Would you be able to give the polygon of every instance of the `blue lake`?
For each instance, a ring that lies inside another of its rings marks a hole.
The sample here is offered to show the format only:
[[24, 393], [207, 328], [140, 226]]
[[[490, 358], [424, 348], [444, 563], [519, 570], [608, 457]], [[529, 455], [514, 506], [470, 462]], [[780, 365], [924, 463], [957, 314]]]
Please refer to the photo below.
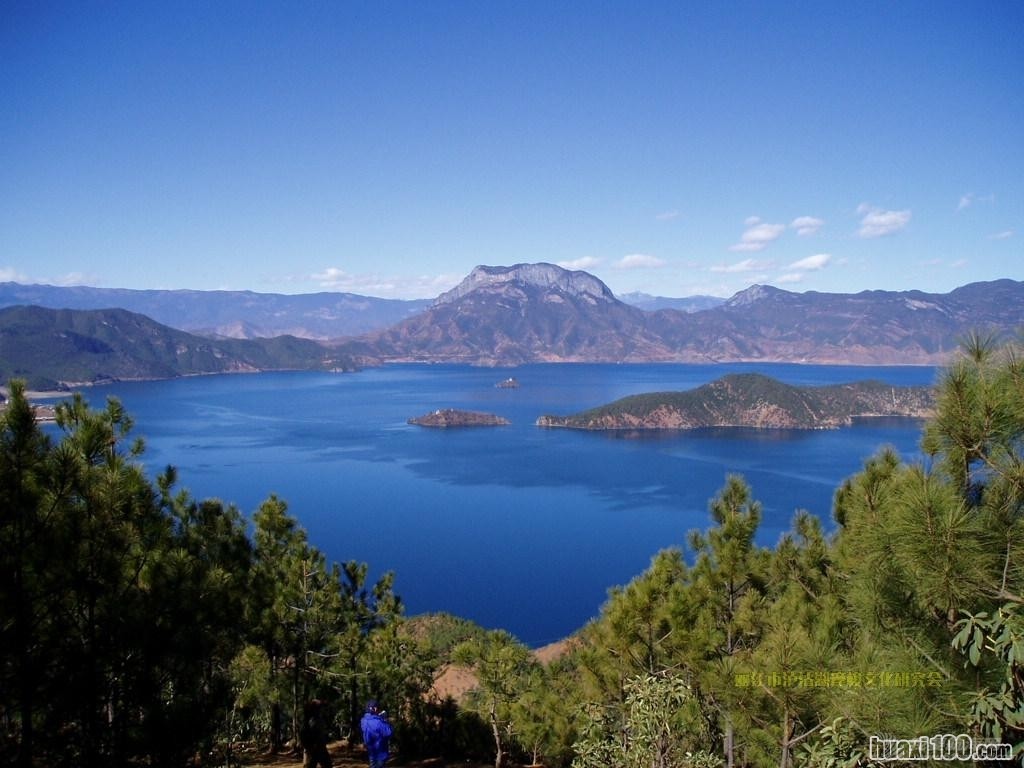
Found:
[[[759, 541], [770, 546], [787, 529], [797, 508], [816, 513], [830, 529], [833, 491], [884, 444], [911, 458], [917, 457], [921, 422], [897, 419], [866, 421], [842, 430], [814, 431], [711, 430], [637, 437], [535, 428], [538, 415], [571, 413], [635, 393], [689, 389], [730, 372], [759, 371], [793, 384], [816, 385], [874, 378], [896, 385], [934, 384], [934, 368], [752, 365], [532, 365], [510, 369], [401, 365], [348, 374], [290, 373], [200, 377], [161, 382], [125, 383], [86, 390], [87, 400], [99, 407], [110, 394], [124, 402], [148, 448], [143, 459], [151, 476], [170, 463], [179, 468], [180, 484], [199, 498], [218, 497], [250, 513], [271, 493], [279, 494], [330, 561], [365, 560], [375, 574], [391, 569], [409, 614], [442, 610], [510, 631], [535, 647], [566, 636], [597, 614], [610, 586], [623, 584], [644, 570], [657, 550], [684, 544], [688, 530], [708, 526], [708, 503], [732, 472], [744, 475], [764, 509]], [[436, 430], [407, 425], [407, 419], [444, 407], [489, 411], [510, 419], [510, 427]], [[522, 384], [519, 389], [498, 389], [495, 384], [512, 375]]]

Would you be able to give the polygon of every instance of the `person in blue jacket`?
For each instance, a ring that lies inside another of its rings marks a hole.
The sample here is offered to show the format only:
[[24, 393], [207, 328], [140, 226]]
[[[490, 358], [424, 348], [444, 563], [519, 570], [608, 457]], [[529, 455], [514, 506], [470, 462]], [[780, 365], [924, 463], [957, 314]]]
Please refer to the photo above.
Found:
[[378, 702], [371, 699], [367, 704], [365, 713], [360, 722], [364, 743], [368, 752], [370, 768], [383, 768], [389, 756], [389, 742], [392, 735], [392, 729], [386, 718], [386, 713], [380, 710]]

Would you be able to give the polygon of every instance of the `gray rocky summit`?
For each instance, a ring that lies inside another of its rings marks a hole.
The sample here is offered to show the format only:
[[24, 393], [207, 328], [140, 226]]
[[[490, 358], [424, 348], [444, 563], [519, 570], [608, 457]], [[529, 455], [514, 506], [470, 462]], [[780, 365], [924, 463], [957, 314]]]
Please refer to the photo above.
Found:
[[498, 288], [512, 284], [524, 284], [546, 289], [557, 289], [567, 294], [580, 298], [611, 302], [616, 300], [611, 291], [601, 280], [583, 271], [570, 271], [549, 263], [519, 264], [508, 267], [478, 265], [458, 286], [438, 296], [435, 306], [454, 302], [468, 294], [479, 289]]

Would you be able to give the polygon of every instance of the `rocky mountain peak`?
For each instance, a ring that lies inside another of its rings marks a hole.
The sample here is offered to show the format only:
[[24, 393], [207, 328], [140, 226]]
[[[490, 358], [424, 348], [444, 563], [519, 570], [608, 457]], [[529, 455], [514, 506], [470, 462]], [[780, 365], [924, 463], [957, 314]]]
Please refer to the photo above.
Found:
[[755, 284], [748, 288], [737, 293], [724, 304], [728, 307], [740, 307], [747, 306], [771, 297], [776, 296], [785, 292], [771, 286]]
[[435, 302], [435, 306], [451, 303], [474, 291], [482, 289], [498, 289], [506, 285], [526, 285], [548, 290], [554, 289], [579, 298], [589, 297], [594, 300], [614, 302], [615, 298], [610, 289], [599, 279], [583, 271], [571, 271], [549, 263], [519, 264], [508, 267], [482, 265], [475, 267], [467, 277], [455, 288], [439, 296]]

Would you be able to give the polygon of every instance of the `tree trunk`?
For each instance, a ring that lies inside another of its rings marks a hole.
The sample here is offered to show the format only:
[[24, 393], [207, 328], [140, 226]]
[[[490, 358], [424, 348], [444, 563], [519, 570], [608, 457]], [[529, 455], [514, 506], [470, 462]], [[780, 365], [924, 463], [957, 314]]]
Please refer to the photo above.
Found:
[[490, 710], [490, 717], [493, 735], [495, 742], [496, 749], [495, 768], [503, 768], [504, 760], [504, 754], [502, 748], [502, 743], [500, 730], [497, 715], [496, 703], [492, 702]]
[[280, 752], [282, 745], [282, 721], [280, 704], [276, 701], [271, 704], [271, 723], [270, 728], [271, 750], [272, 754], [276, 754]]
[[792, 721], [790, 715], [790, 711], [787, 706], [784, 710], [783, 722], [782, 745], [782, 752], [780, 760], [780, 768], [791, 768], [790, 750], [792, 741]]

